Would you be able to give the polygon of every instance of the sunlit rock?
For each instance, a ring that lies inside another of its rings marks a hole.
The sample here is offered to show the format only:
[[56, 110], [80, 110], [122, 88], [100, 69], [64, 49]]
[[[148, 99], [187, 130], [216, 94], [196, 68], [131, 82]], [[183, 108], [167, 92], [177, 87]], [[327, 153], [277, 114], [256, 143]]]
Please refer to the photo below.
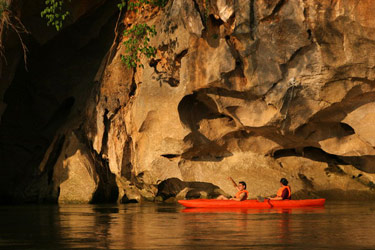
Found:
[[87, 148], [83, 144], [79, 142], [74, 134], [68, 139], [62, 151], [63, 153], [58, 160], [55, 169], [53, 179], [57, 189], [59, 190], [58, 203], [87, 203], [91, 202], [99, 184], [99, 177], [94, 166], [94, 163]]
[[355, 131], [361, 139], [369, 144], [373, 147], [375, 147], [375, 103], [369, 103], [359, 107], [348, 114], [342, 122], [349, 124]]
[[[246, 182], [251, 197], [272, 195], [278, 190], [280, 177], [288, 178], [296, 198], [317, 197], [352, 199], [374, 199], [375, 91], [375, 37], [374, 6], [370, 0], [350, 1], [308, 0], [304, 1], [232, 0], [189, 1], [176, 0], [167, 2], [165, 7], [142, 6], [137, 12], [127, 12], [119, 20], [115, 4], [108, 2], [72, 3], [72, 17], [66, 30], [58, 34], [46, 33], [39, 23], [30, 22], [31, 36], [38, 44], [31, 46], [30, 74], [24, 70], [20, 59], [12, 59], [6, 69], [0, 68], [2, 80], [0, 109], [1, 119], [0, 129], [1, 157], [0, 195], [11, 199], [29, 201], [57, 200], [61, 202], [108, 202], [175, 201], [179, 199], [213, 197], [223, 193], [233, 194], [237, 191], [227, 177]], [[139, 67], [128, 69], [121, 59], [126, 53], [122, 31], [142, 22], [155, 27], [157, 34], [148, 41], [157, 51], [152, 59], [139, 53]], [[9, 35], [7, 56], [18, 58], [22, 51], [12, 45], [18, 39]]]

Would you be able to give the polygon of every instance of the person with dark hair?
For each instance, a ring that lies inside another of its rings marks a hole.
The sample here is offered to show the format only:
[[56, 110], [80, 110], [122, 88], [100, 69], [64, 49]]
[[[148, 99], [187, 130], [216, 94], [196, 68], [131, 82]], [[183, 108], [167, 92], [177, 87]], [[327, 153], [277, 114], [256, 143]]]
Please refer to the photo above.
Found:
[[280, 180], [280, 184], [281, 186], [278, 191], [276, 196], [274, 197], [270, 197], [267, 199], [272, 200], [282, 200], [291, 199], [291, 190], [289, 186], [288, 187], [288, 182], [286, 178], [281, 178]]
[[229, 181], [230, 179], [238, 191], [235, 196], [235, 197], [229, 199], [223, 195], [221, 195], [218, 197], [216, 198], [219, 200], [229, 200], [242, 201], [247, 199], [249, 194], [247, 190], [246, 189], [246, 184], [244, 181], [240, 181], [238, 185], [236, 183], [231, 177], [228, 177]]

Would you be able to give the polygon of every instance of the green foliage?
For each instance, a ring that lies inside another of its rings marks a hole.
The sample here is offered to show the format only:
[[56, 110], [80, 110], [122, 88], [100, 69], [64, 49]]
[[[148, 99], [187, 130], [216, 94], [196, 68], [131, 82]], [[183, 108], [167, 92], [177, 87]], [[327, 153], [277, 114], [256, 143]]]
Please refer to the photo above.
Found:
[[[143, 67], [143, 64], [139, 64], [140, 60], [139, 58], [139, 54], [143, 54], [148, 58], [155, 57], [156, 53], [156, 48], [149, 45], [150, 37], [156, 36], [155, 26], [150, 26], [144, 23], [134, 25], [129, 29], [124, 32], [124, 36], [128, 37], [128, 40], [124, 42], [125, 50], [126, 54], [121, 56], [121, 60], [125, 63], [127, 67], [131, 68], [135, 68], [139, 65], [139, 67]], [[127, 10], [129, 10], [137, 12], [138, 8], [144, 5], [148, 5], [156, 7], [164, 7], [168, 2], [168, 0], [120, 0], [120, 3], [116, 6], [121, 10], [127, 6]]]
[[41, 17], [43, 17], [48, 20], [47, 21], [47, 26], [51, 25], [55, 27], [58, 32], [62, 27], [64, 21], [69, 14], [70, 14], [69, 11], [64, 11], [63, 8], [63, 4], [64, 0], [45, 0], [45, 8], [41, 13]]
[[[125, 0], [120, 0], [120, 3], [117, 4], [117, 6], [120, 10], [120, 11], [127, 6], [127, 10], [132, 10], [136, 12], [138, 7], [140, 7], [143, 5], [150, 4], [148, 5], [159, 7], [163, 7], [167, 4], [168, 0], [131, 0], [133, 1]], [[127, 5], [128, 3], [128, 7]]]
[[[132, 10], [136, 11], [136, 7], [137, 8], [143, 5], [148, 4], [152, 6], [163, 7], [167, 4], [168, 0], [135, 0], [133, 1], [129, 1], [128, 6], [128, 10]], [[122, 1], [124, 0], [120, 0]]]
[[126, 3], [128, 1], [125, 0], [120, 0], [120, 3], [117, 4], [117, 6], [120, 10], [121, 11], [124, 7], [125, 9]]
[[[156, 48], [149, 45], [150, 38], [156, 35], [155, 26], [150, 26], [146, 24], [136, 24], [124, 32], [124, 36], [128, 37], [128, 40], [124, 42], [126, 55], [121, 55], [121, 60], [129, 67], [135, 68], [140, 61], [139, 54], [143, 54], [148, 58], [156, 56]], [[58, 32], [61, 29], [64, 21], [70, 13], [64, 9], [64, 2], [69, 0], [45, 0], [45, 9], [41, 13], [41, 17], [47, 19], [47, 26], [51, 25], [55, 27]], [[168, 0], [119, 0], [117, 7], [121, 10], [125, 9], [130, 10], [137, 11], [138, 7], [145, 5], [148, 5], [156, 7], [164, 7], [168, 2]], [[139, 66], [144, 67], [141, 63]]]
[[[127, 67], [131, 68], [135, 68], [140, 61], [138, 54], [142, 54], [148, 58], [155, 57], [156, 53], [156, 48], [149, 45], [150, 37], [154, 37], [156, 34], [155, 26], [150, 26], [146, 24], [135, 24], [129, 29], [124, 31], [124, 36], [129, 37], [127, 41], [124, 42], [126, 55], [121, 55], [121, 60], [125, 63]], [[143, 65], [141, 64], [138, 66], [143, 67]]]
[[0, 18], [2, 18], [3, 14], [3, 12], [7, 10], [8, 8], [8, 6], [6, 2], [4, 1], [0, 1]]

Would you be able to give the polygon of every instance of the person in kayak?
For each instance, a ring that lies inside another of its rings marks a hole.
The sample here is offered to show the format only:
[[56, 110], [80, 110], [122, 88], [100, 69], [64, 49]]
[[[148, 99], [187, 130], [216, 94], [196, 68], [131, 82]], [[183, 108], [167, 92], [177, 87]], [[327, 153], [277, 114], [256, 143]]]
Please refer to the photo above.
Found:
[[288, 182], [286, 178], [281, 178], [280, 183], [281, 186], [278, 191], [276, 196], [274, 197], [268, 197], [269, 200], [290, 200], [291, 198], [291, 190], [289, 186], [288, 187]]
[[247, 199], [248, 197], [248, 192], [246, 189], [246, 184], [244, 181], [240, 181], [237, 186], [236, 182], [230, 177], [227, 178], [232, 181], [233, 185], [235, 186], [238, 191], [235, 196], [236, 197], [230, 198], [228, 198], [223, 195], [218, 196], [217, 199], [220, 200], [229, 200], [242, 201]]

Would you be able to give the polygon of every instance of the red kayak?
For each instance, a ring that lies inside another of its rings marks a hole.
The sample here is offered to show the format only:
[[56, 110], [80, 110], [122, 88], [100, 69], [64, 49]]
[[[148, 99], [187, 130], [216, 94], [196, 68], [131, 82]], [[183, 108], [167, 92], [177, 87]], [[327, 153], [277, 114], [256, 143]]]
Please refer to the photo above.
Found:
[[234, 201], [230, 200], [203, 199], [195, 199], [191, 200], [179, 200], [178, 202], [182, 205], [188, 208], [198, 208], [196, 207], [205, 208], [285, 208], [308, 207], [320, 207], [325, 205], [325, 199], [316, 199], [294, 200], [289, 200], [273, 201], [267, 199], [262, 202], [257, 200]]

